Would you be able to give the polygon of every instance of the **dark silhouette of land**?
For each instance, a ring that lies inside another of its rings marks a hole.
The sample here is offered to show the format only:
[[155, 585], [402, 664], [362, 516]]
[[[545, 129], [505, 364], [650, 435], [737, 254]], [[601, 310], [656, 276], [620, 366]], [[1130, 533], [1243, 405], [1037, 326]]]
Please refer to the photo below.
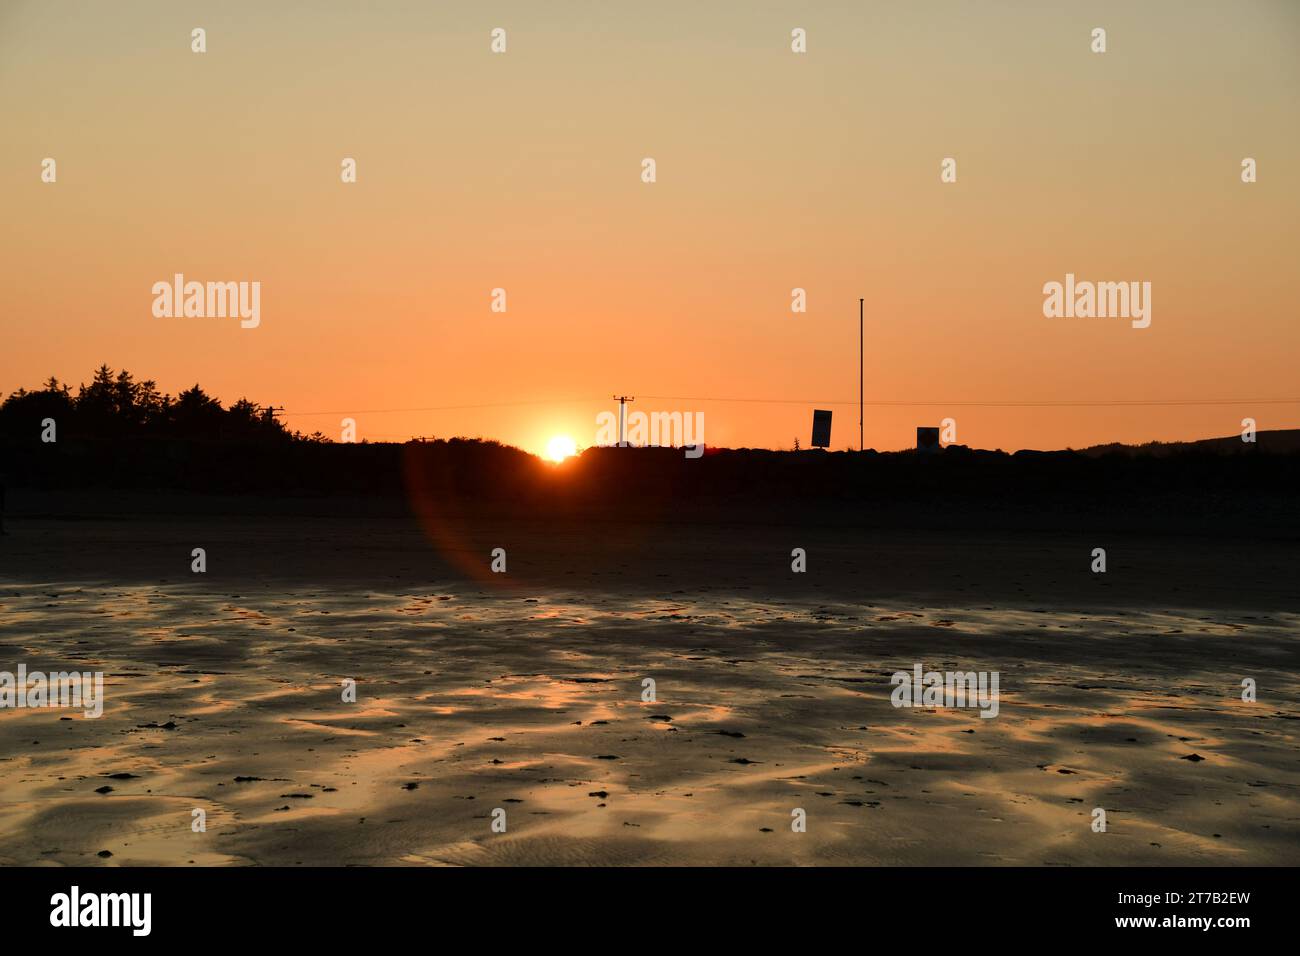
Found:
[[[225, 408], [196, 386], [174, 400], [103, 368], [89, 387], [14, 394], [0, 409], [0, 447], [9, 476], [10, 533], [0, 546], [0, 659], [108, 673], [103, 720], [0, 720], [0, 752], [21, 754], [0, 836], [0, 863], [90, 863], [107, 847], [117, 863], [743, 863], [1124, 865], [1186, 863], [1294, 864], [1297, 846], [1295, 625], [1300, 593], [1297, 432], [1198, 443], [1008, 454], [953, 446], [930, 454], [712, 449], [693, 461], [677, 449], [595, 448], [557, 465], [495, 442], [455, 439], [389, 444], [339, 444], [291, 432], [251, 401]], [[888, 675], [916, 664], [1002, 673], [1004, 701], [996, 721], [961, 710], [895, 709]], [[195, 805], [221, 820], [216, 839], [196, 840], [189, 823]], [[484, 813], [510, 806], [510, 839], [489, 837]], [[807, 808], [815, 826], [783, 842], [792, 807]], [[1088, 826], [1093, 806], [1118, 808], [1104, 839]], [[358, 704], [340, 701], [341, 679], [358, 681]], [[1241, 700], [1243, 677], [1259, 682], [1259, 702]], [[42, 419], [57, 420], [58, 442], [41, 442]], [[658, 681], [656, 702], [642, 699], [644, 678]]]
[[[95, 495], [136, 492], [148, 496], [143, 510], [209, 511], [213, 503], [187, 496], [235, 496], [224, 508], [265, 514], [269, 510], [252, 499], [355, 497], [362, 511], [487, 513], [510, 516], [617, 516], [675, 521], [788, 519], [902, 528], [1090, 531], [1099, 528], [1278, 537], [1300, 536], [1300, 510], [1293, 505], [1300, 478], [1300, 430], [1260, 432], [1253, 444], [1233, 438], [1139, 446], [1107, 445], [1076, 451], [983, 451], [953, 445], [935, 454], [711, 449], [696, 460], [667, 448], [592, 448], [558, 466], [498, 442], [459, 438], [399, 443], [339, 443], [289, 430], [264, 407], [242, 398], [227, 408], [196, 385], [176, 397], [160, 394], [154, 384], [102, 366], [77, 393], [51, 379], [41, 391], [16, 391], [0, 405], [0, 452], [16, 515], [38, 508], [57, 515], [61, 500], [82, 513], [95, 513]], [[57, 442], [41, 440], [46, 419], [57, 427]], [[130, 498], [117, 495], [119, 511]]]
[[[10, 528], [0, 573], [37, 572], [56, 580], [152, 580], [178, 571], [176, 555], [205, 542], [219, 547], [208, 578], [417, 582], [436, 578], [634, 591], [733, 583], [777, 594], [803, 590], [805, 580], [844, 596], [904, 592], [936, 599], [975, 593], [1002, 600], [1176, 602], [1189, 593], [1212, 594], [1223, 605], [1299, 602], [1300, 542], [1300, 431], [1261, 432], [1255, 444], [1234, 439], [1011, 454], [952, 446], [931, 454], [710, 449], [697, 460], [668, 448], [592, 448], [558, 465], [497, 442], [458, 438], [392, 443], [345, 444], [289, 431], [261, 407], [244, 399], [227, 409], [196, 386], [173, 399], [104, 366], [77, 394], [53, 381], [41, 392], [17, 392], [0, 407], [0, 443], [8, 475]], [[1144, 567], [1138, 574], [1079, 575], [1092, 548], [1105, 546]], [[789, 553], [797, 545], [816, 555], [817, 575], [807, 579], [789, 573]], [[499, 546], [511, 553], [509, 575], [483, 575], [489, 552]], [[58, 442], [41, 441], [41, 420], [58, 422]]]

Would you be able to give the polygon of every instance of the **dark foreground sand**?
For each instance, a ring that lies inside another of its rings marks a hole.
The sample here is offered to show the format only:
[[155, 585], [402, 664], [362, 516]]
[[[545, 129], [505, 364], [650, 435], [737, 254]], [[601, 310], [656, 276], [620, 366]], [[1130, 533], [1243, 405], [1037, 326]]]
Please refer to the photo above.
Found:
[[[0, 668], [104, 670], [107, 702], [101, 720], [53, 710], [0, 710], [0, 864], [286, 864], [1295, 864], [1300, 861], [1300, 664], [1293, 543], [848, 531], [830, 526], [541, 526], [473, 521], [420, 528], [400, 519], [193, 517], [72, 521], [31, 516], [14, 521], [0, 548]], [[919, 662], [932, 669], [1000, 671], [1000, 713], [891, 707], [889, 675]], [[490, 547], [508, 548], [508, 574], [486, 574]], [[1109, 546], [1108, 575], [1088, 573], [1089, 550]], [[809, 573], [791, 575], [789, 550], [808, 548]], [[208, 548], [209, 573], [188, 572], [193, 546]], [[1091, 831], [1092, 808], [1107, 809], [1108, 833]], [[1239, 699], [1244, 677], [1258, 682], [1258, 703]], [[357, 703], [341, 701], [343, 679], [358, 681]], [[807, 833], [791, 832], [793, 809], [807, 811]], [[207, 832], [191, 831], [193, 809], [207, 812]], [[490, 831], [495, 808], [506, 811], [507, 832]], [[656, 681], [657, 701], [642, 702], [642, 679]]]

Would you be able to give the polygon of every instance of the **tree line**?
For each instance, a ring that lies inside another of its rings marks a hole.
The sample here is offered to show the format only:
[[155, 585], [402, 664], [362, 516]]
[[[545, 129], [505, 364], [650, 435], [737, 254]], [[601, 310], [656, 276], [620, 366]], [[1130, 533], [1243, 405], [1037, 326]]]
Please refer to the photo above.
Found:
[[218, 399], [207, 394], [198, 383], [174, 396], [161, 392], [153, 380], [138, 381], [128, 370], [115, 371], [105, 364], [96, 369], [89, 384], [80, 384], [74, 394], [72, 387], [51, 376], [40, 390], [19, 389], [8, 395], [0, 405], [0, 437], [18, 441], [38, 439], [47, 419], [55, 423], [58, 437], [122, 438], [142, 437], [282, 442], [300, 440], [325, 441], [319, 433], [308, 436], [293, 432], [274, 416], [273, 408], [241, 398], [226, 408]]

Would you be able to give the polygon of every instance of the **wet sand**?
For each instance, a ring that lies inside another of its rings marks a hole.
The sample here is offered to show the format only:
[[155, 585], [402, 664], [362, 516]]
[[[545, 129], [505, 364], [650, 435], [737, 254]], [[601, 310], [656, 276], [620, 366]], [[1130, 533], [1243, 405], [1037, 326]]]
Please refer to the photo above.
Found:
[[[1112, 539], [1107, 575], [1087, 572], [1088, 535], [964, 536], [815, 528], [705, 526], [529, 528], [514, 522], [421, 528], [368, 518], [180, 518], [75, 521], [28, 517], [12, 523], [0, 560], [0, 669], [104, 670], [104, 716], [52, 709], [0, 711], [0, 864], [134, 865], [669, 864], [997, 865], [1294, 864], [1300, 861], [1300, 668], [1292, 545], [1282, 542]], [[984, 720], [975, 709], [892, 707], [890, 674], [920, 663], [933, 670], [998, 670], [1000, 714]], [[510, 545], [506, 575], [486, 572], [492, 541]], [[207, 546], [209, 573], [189, 574], [190, 545]], [[808, 547], [809, 572], [790, 573], [789, 545]], [[1258, 703], [1240, 700], [1244, 677], [1258, 682]], [[1093, 808], [1107, 810], [1107, 833], [1092, 832]], [[356, 703], [342, 701], [343, 680], [357, 681]], [[806, 811], [807, 832], [792, 832], [793, 810]], [[505, 810], [506, 833], [491, 831], [495, 809]], [[192, 831], [193, 810], [206, 812], [206, 832]], [[655, 680], [656, 701], [642, 701], [644, 679]]]

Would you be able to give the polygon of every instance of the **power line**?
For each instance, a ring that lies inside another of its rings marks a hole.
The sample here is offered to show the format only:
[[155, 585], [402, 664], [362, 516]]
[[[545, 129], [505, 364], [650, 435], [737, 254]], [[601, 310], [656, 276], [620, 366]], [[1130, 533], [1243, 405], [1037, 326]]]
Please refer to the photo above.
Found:
[[[865, 401], [865, 405], [876, 407], [959, 406], [970, 407], [1101, 407], [1124, 406], [1206, 406], [1300, 404], [1300, 397], [1287, 399], [1231, 400], [1178, 400], [1050, 401], [1017, 402], [959, 401]], [[767, 399], [755, 398], [723, 398], [646, 395], [646, 399], [660, 400], [729, 403], [748, 403], [849, 406], [857, 403], [851, 401]]]
[[540, 400], [471, 404], [380, 409], [355, 409], [320, 411], [289, 411], [284, 414], [301, 416], [371, 414], [483, 409], [523, 406], [577, 404], [593, 403], [603, 401], [597, 397], [588, 398]]
[[[969, 407], [1118, 407], [1268, 405], [1300, 404], [1300, 398], [1279, 398], [1273, 399], [1173, 400], [1044, 401], [938, 401], [934, 400], [912, 401], [867, 401], [860, 403], [874, 407], [911, 407], [934, 406]], [[281, 414], [297, 416], [375, 414], [488, 409], [511, 407], [602, 403], [603, 398], [587, 398], [521, 401], [511, 402], [378, 409], [351, 409], [332, 411], [287, 411], [280, 409]], [[680, 401], [725, 403], [852, 406], [854, 401], [794, 399], [703, 397], [643, 395], [643, 399], [662, 401]]]

